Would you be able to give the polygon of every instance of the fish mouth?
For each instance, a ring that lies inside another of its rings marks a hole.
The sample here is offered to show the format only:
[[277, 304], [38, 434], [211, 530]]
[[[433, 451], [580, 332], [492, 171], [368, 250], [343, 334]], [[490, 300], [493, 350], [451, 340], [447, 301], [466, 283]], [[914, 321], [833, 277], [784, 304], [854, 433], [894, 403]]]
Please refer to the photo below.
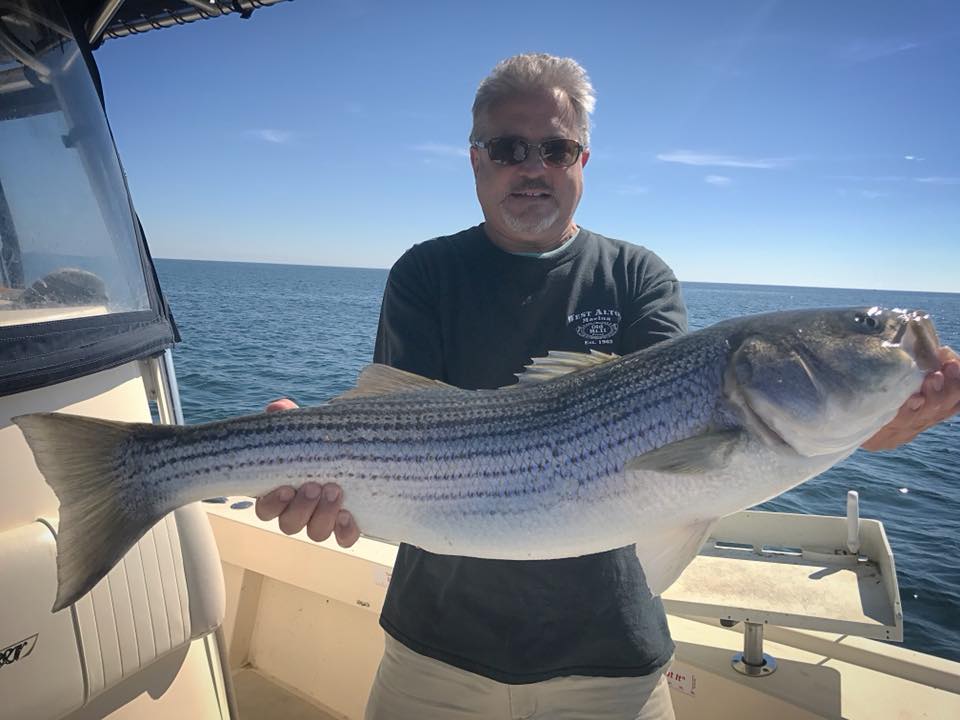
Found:
[[887, 343], [889, 347], [899, 347], [911, 356], [919, 369], [925, 372], [940, 370], [942, 364], [939, 355], [940, 341], [929, 315], [923, 311], [917, 310], [907, 311], [900, 311], [900, 325], [893, 339]]

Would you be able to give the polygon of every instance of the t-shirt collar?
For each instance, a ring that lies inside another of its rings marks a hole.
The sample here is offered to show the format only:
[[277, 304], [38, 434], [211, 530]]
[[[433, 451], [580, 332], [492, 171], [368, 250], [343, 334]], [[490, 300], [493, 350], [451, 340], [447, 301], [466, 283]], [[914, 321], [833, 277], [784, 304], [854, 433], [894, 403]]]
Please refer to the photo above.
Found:
[[562, 253], [572, 245], [579, 235], [582, 230], [578, 227], [576, 232], [567, 240], [559, 246], [551, 250], [543, 252], [519, 252], [507, 251], [509, 254], [523, 257], [544, 258], [552, 258]]

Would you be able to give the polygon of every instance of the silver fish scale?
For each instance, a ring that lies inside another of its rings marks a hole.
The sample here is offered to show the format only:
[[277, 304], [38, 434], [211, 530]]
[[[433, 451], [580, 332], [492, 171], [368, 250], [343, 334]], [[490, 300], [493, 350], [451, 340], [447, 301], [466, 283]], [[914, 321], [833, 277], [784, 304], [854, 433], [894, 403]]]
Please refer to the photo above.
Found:
[[[670, 341], [646, 352], [548, 382], [495, 391], [429, 390], [336, 402], [315, 408], [254, 416], [176, 430], [171, 436], [143, 447], [138, 462], [158, 495], [182, 498], [186, 492], [209, 497], [219, 485], [236, 492], [239, 478], [257, 495], [283, 484], [298, 485], [307, 480], [335, 481], [343, 486], [349, 507], [360, 519], [366, 507], [391, 508], [370, 516], [406, 514], [437, 526], [473, 517], [532, 515], [566, 501], [580, 502], [626, 495], [631, 491], [621, 472], [626, 462], [648, 450], [699, 433], [714, 421], [721, 395], [722, 373], [728, 351], [722, 335], [698, 334], [698, 342]], [[360, 525], [375, 535], [377, 527]]]
[[[36, 462], [61, 501], [57, 608], [63, 608], [92, 587], [153, 520], [186, 503], [216, 495], [260, 495], [282, 484], [335, 480], [343, 487], [345, 503], [366, 535], [415, 544], [429, 551], [484, 558], [539, 559], [579, 556], [634, 544], [652, 592], [661, 592], [683, 571], [714, 519], [770, 498], [838, 463], [887, 421], [938, 363], [936, 334], [929, 320], [894, 317], [869, 326], [860, 323], [874, 311], [845, 309], [790, 312], [732, 320], [632, 355], [546, 380], [571, 359], [563, 355], [536, 363], [540, 383], [527, 376], [512, 390], [476, 391], [436, 388], [338, 401], [319, 408], [253, 416], [193, 427], [133, 425], [47, 414], [15, 418], [35, 453]], [[829, 391], [816, 413], [797, 413], [811, 370]], [[677, 472], [657, 461], [674, 457], [704, 464]], [[649, 451], [700, 435], [702, 440], [650, 457]], [[725, 445], [724, 429], [738, 429], [735, 445]], [[89, 537], [113, 537], [117, 542], [91, 543]], [[744, 354], [732, 366], [731, 348]], [[712, 462], [723, 447], [723, 462]]]

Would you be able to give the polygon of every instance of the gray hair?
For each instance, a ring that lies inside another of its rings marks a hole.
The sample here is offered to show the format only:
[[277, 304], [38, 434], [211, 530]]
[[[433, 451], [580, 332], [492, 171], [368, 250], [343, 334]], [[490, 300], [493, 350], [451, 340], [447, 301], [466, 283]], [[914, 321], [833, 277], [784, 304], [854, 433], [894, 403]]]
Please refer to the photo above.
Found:
[[481, 128], [491, 107], [497, 103], [509, 97], [539, 91], [562, 91], [569, 100], [573, 109], [580, 142], [589, 146], [590, 121], [589, 116], [595, 105], [594, 89], [586, 72], [575, 60], [541, 53], [531, 53], [513, 56], [499, 62], [488, 76], [479, 85], [473, 106], [473, 125], [470, 136], [471, 143], [483, 140]]

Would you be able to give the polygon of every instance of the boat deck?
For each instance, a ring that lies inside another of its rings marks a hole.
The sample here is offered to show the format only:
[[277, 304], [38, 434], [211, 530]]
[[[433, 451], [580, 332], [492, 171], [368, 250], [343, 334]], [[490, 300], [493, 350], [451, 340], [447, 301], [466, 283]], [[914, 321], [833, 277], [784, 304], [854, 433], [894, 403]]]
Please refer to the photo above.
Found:
[[243, 720], [273, 720], [278, 717], [287, 720], [346, 720], [346, 716], [321, 707], [293, 690], [251, 668], [244, 668], [233, 674], [233, 682], [238, 706]]

